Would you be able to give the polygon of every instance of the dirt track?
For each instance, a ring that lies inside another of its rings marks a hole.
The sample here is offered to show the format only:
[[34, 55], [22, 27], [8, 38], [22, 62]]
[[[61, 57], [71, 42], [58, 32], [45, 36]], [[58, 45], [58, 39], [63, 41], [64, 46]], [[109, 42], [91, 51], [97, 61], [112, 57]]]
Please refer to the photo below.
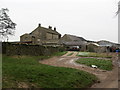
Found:
[[118, 59], [115, 53], [114, 55], [112, 54], [110, 55], [113, 55], [112, 61], [113, 59], [113, 66], [114, 64], [113, 69], [112, 71], [107, 71], [93, 68], [83, 65], [75, 63], [75, 59], [76, 60], [80, 58], [81, 58], [83, 57], [78, 57], [76, 56], [77, 52], [73, 52], [74, 53], [70, 56], [66, 56], [72, 52], [69, 52], [68, 53], [60, 57], [54, 57], [46, 60], [40, 61], [40, 63], [45, 64], [51, 65], [54, 66], [63, 67], [67, 67], [79, 69], [85, 71], [86, 71], [95, 75], [99, 78], [100, 82], [101, 83], [97, 83], [90, 87], [93, 88], [118, 88], [118, 70], [117, 59]]

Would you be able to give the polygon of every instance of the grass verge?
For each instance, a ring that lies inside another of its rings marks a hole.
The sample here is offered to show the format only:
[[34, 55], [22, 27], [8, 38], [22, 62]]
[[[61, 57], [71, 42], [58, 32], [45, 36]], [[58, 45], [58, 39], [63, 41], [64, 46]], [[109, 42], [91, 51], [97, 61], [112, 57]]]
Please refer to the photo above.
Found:
[[76, 55], [82, 57], [97, 57], [108, 58], [112, 58], [112, 56], [111, 56], [106, 53], [98, 53], [86, 52], [80, 52]]
[[53, 54], [52, 56], [61, 56], [67, 53], [67, 51], [63, 51], [65, 52], [58, 52]]
[[4, 54], [3, 59], [3, 66], [2, 64], [3, 72], [3, 88], [20, 88], [21, 85], [25, 87], [23, 88], [29, 88], [33, 87], [38, 88], [36, 87], [43, 88], [74, 88], [78, 87], [81, 88], [87, 87], [94, 83], [97, 79], [95, 76], [86, 72], [70, 68], [60, 67], [56, 67], [47, 65], [39, 64], [37, 60], [35, 60], [41, 57], [37, 56], [39, 57], [35, 56], [37, 57], [24, 56], [19, 58], [17, 57], [5, 56]]
[[94, 58], [81, 58], [75, 62], [78, 62], [76, 63], [84, 64], [88, 66], [95, 65], [99, 68], [105, 70], [112, 70], [112, 60], [107, 60]]

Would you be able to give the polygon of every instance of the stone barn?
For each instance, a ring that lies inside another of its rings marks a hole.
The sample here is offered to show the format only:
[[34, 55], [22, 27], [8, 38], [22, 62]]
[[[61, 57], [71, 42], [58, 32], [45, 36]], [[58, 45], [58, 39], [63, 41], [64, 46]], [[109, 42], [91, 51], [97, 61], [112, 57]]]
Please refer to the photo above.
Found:
[[20, 42], [23, 43], [32, 44], [37, 45], [35, 44], [42, 45], [58, 45], [58, 42], [61, 37], [61, 34], [57, 32], [56, 27], [55, 29], [55, 26], [53, 30], [51, 26], [50, 26], [47, 28], [41, 26], [41, 24], [39, 24], [37, 28], [30, 33], [28, 34], [24, 34], [21, 36], [20, 37]]
[[97, 43], [89, 43], [88, 42], [86, 51], [91, 52], [99, 52], [100, 47], [99, 46]]
[[68, 47], [68, 49], [74, 47], [79, 47], [79, 50], [82, 51], [86, 51], [86, 48], [87, 42], [84, 38], [73, 35], [66, 34], [60, 39], [59, 43]]

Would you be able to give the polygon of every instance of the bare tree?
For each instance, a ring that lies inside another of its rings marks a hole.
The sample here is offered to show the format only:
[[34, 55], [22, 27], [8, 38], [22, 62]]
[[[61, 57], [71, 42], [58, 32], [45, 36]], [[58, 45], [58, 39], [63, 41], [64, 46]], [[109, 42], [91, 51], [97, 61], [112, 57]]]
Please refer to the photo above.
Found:
[[8, 35], [14, 35], [15, 28], [16, 24], [14, 23], [13, 22], [8, 15], [8, 11], [10, 11], [6, 8], [7, 9], [2, 8], [0, 11], [0, 36], [3, 38], [7, 38], [7, 42], [8, 40]]
[[120, 12], [120, 0], [118, 3], [118, 9], [116, 13], [117, 16]]

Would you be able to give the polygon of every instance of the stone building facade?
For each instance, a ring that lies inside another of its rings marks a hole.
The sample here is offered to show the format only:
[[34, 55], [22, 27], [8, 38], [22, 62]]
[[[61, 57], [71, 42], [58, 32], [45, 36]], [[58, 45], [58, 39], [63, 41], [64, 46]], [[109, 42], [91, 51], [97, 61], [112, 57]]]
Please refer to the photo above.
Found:
[[23, 43], [33, 44], [44, 45], [58, 45], [59, 39], [61, 38], [61, 34], [56, 31], [56, 28], [52, 29], [52, 27], [51, 26], [47, 27], [49, 28], [41, 27], [41, 24], [39, 24], [37, 28], [30, 33], [28, 34], [24, 34], [21, 36], [20, 37], [20, 42]]
[[69, 49], [76, 47], [79, 47], [80, 52], [81, 51], [85, 51], [86, 50], [87, 40], [84, 39], [84, 38], [73, 35], [67, 34], [65, 34], [59, 41], [60, 44], [63, 45], [67, 46], [68, 50]]

